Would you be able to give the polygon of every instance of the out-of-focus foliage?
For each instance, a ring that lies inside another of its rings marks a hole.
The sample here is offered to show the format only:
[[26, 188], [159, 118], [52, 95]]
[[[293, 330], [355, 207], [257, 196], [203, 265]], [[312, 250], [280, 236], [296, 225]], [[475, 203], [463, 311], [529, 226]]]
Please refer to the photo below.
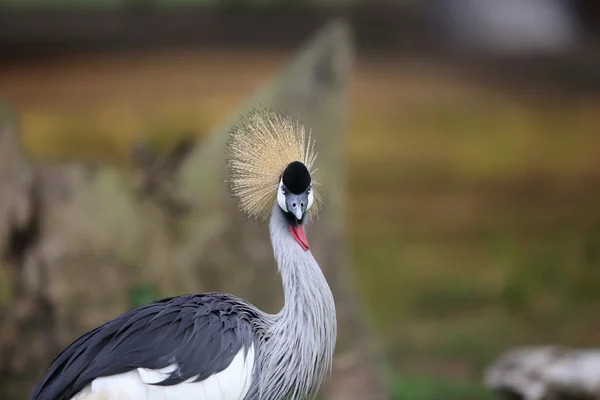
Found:
[[462, 381], [458, 381], [450, 379], [440, 379], [421, 377], [402, 376], [394, 381], [391, 390], [392, 396], [394, 400], [493, 400], [498, 398], [480, 385]]

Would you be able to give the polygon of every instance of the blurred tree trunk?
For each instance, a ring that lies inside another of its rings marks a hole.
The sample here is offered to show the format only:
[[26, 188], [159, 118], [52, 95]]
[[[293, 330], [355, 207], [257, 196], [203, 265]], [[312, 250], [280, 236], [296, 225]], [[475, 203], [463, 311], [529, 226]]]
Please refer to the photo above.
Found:
[[339, 342], [333, 377], [326, 391], [331, 399], [383, 399], [388, 397], [376, 357], [375, 342], [365, 324], [349, 278], [350, 266], [344, 243], [345, 187], [342, 137], [347, 85], [352, 63], [351, 42], [345, 25], [333, 22], [311, 41], [283, 71], [259, 90], [235, 115], [200, 146], [185, 140], [164, 158], [140, 146], [133, 155], [137, 166], [129, 175], [106, 165], [94, 167], [74, 164], [32, 166], [22, 154], [15, 132], [0, 131], [0, 185], [3, 195], [0, 202], [0, 249], [2, 253], [0, 296], [0, 388], [6, 400], [21, 399], [30, 391], [53, 358], [76, 337], [135, 305], [131, 298], [143, 293], [159, 297], [184, 293], [219, 290], [234, 293], [271, 312], [276, 312], [282, 305], [281, 285], [276, 272], [266, 225], [245, 221], [230, 198], [226, 185], [223, 157], [226, 134], [242, 112], [260, 105], [287, 112], [311, 128], [319, 151], [317, 180], [324, 184], [321, 190], [326, 205], [309, 233], [315, 254], [330, 282], [338, 306]]

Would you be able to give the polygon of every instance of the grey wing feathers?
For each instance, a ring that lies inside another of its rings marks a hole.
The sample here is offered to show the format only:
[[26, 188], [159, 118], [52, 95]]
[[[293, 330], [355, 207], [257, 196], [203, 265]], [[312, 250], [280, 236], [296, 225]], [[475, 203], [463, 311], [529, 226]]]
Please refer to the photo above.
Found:
[[160, 369], [177, 362], [178, 368], [168, 378], [156, 385], [174, 385], [195, 377], [200, 381], [226, 368], [242, 347], [249, 348], [254, 339], [250, 321], [257, 316], [252, 306], [233, 296], [222, 293], [207, 293], [164, 299], [130, 311], [80, 337], [56, 358], [29, 400], [68, 400], [96, 378], [123, 373], [137, 368]]

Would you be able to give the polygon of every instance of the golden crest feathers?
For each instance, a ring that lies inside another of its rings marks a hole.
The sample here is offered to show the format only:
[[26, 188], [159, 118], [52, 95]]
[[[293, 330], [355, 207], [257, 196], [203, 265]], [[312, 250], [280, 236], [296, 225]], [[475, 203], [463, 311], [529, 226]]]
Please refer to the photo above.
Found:
[[[268, 218], [275, 203], [280, 179], [286, 167], [293, 161], [300, 161], [306, 166], [311, 175], [315, 172], [312, 168], [317, 155], [314, 150], [314, 143], [311, 139], [310, 132], [306, 134], [304, 126], [300, 123], [292, 121], [290, 117], [268, 110], [252, 110], [249, 114], [241, 119], [241, 125], [235, 127], [230, 131], [227, 146], [228, 159], [227, 164], [230, 171], [229, 184], [233, 195], [237, 198], [238, 204], [242, 211], [252, 218], [263, 221]], [[309, 212], [313, 216], [319, 208], [320, 197], [313, 187], [315, 201]], [[313, 181], [313, 186], [317, 183]]]

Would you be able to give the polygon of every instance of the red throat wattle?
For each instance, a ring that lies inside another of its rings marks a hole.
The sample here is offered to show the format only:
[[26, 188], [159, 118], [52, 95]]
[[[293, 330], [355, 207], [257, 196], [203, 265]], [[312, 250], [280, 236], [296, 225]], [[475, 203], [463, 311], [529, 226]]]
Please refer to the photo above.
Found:
[[309, 251], [310, 247], [307, 240], [304, 229], [302, 225], [299, 225], [295, 226], [290, 226], [290, 232], [292, 236], [296, 241], [302, 248], [305, 251]]

